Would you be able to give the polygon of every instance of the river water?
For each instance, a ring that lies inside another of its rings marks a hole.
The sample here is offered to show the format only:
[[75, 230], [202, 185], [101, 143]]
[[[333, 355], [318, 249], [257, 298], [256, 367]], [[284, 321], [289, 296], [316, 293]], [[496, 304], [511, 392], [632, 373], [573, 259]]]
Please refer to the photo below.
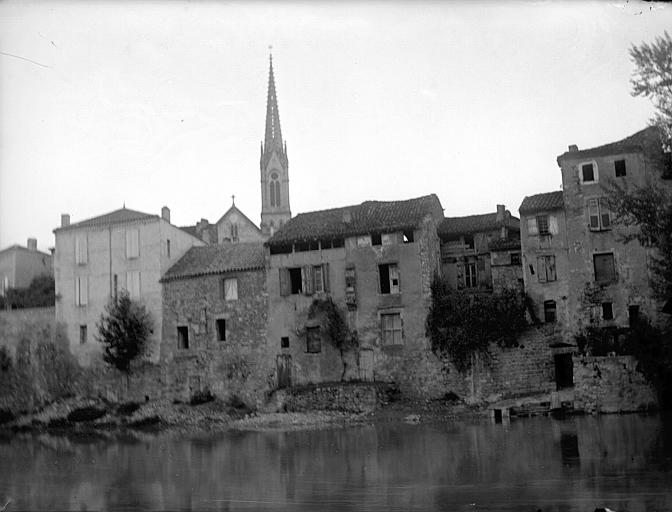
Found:
[[471, 511], [491, 510], [530, 511], [592, 511], [600, 505], [619, 511], [672, 510], [672, 415], [614, 415], [597, 417], [541, 418], [514, 420], [510, 424], [470, 423], [426, 424], [380, 424], [307, 431], [232, 432], [195, 436], [158, 433], [54, 436], [25, 434], [0, 439], [0, 508], [11, 499], [6, 510], [209, 510], [398, 511], [421, 510]]

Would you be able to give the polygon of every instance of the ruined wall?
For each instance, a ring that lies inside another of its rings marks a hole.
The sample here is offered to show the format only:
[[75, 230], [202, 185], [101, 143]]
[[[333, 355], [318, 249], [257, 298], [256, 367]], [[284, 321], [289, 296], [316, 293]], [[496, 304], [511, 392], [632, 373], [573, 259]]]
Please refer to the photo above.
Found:
[[[265, 270], [235, 272], [175, 280], [164, 283], [163, 296], [164, 300], [163, 313], [164, 317], [161, 362], [165, 369], [166, 396], [187, 400], [197, 392], [207, 390], [222, 398], [227, 398], [234, 394], [252, 404], [259, 404], [264, 398], [264, 394], [275, 387], [275, 351], [268, 349], [266, 333], [268, 304]], [[238, 300], [225, 300], [221, 294], [221, 281], [225, 278], [236, 278], [238, 282]], [[189, 348], [178, 348], [178, 326], [186, 327], [189, 334]], [[225, 320], [225, 339], [220, 341], [217, 329], [217, 319]]]
[[391, 388], [385, 384], [370, 384], [362, 383], [359, 384], [319, 385], [302, 388], [294, 388], [290, 390], [279, 390], [274, 395], [274, 400], [282, 409], [292, 412], [323, 410], [329, 410], [351, 412], [371, 412], [383, 403], [388, 401]]
[[609, 357], [573, 357], [574, 377], [575, 409], [591, 413], [602, 413], [631, 412], [657, 408], [657, 398], [654, 390], [637, 368], [637, 362], [633, 356], [611, 356]]

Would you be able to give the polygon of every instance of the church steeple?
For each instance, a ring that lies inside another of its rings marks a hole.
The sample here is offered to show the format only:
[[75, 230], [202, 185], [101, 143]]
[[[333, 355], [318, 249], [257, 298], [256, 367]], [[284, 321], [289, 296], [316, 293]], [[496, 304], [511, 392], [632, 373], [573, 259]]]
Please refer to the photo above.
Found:
[[261, 156], [260, 160], [262, 203], [261, 220], [261, 230], [267, 236], [271, 235], [291, 218], [289, 199], [288, 163], [286, 142], [283, 141], [280, 124], [272, 55], [269, 55], [269, 67], [265, 135], [261, 148]]

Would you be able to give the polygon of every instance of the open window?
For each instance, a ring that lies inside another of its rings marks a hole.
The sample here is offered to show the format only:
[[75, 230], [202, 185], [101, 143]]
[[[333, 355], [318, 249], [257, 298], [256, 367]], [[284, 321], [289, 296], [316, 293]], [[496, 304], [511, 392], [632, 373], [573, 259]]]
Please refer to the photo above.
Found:
[[315, 293], [327, 293], [330, 291], [329, 280], [329, 263], [325, 263], [318, 265], [312, 265], [301, 267], [287, 267], [279, 269], [280, 291], [281, 296], [300, 294], [312, 295]]
[[189, 333], [188, 326], [177, 326], [177, 335], [178, 349], [189, 349]]
[[544, 321], [547, 323], [555, 323], [557, 318], [556, 309], [556, 302], [553, 300], [544, 301]]
[[398, 265], [395, 263], [378, 265], [379, 269], [380, 293], [383, 294], [396, 294], [400, 293], [400, 283]]
[[593, 257], [594, 262], [595, 282], [610, 282], [615, 281], [616, 277], [615, 270], [614, 257], [613, 253], [605, 253], [601, 254], [594, 254]]
[[222, 318], [218, 319], [216, 319], [216, 326], [217, 340], [220, 341], [226, 341], [226, 320]]
[[585, 162], [579, 165], [580, 169], [579, 170], [580, 178], [582, 183], [594, 183], [599, 181], [598, 169], [595, 162]]

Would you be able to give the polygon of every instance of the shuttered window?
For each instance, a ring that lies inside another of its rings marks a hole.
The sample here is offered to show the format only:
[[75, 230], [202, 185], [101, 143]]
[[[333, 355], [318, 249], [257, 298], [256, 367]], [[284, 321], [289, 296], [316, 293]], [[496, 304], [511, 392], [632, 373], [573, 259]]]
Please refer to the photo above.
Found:
[[84, 276], [75, 278], [75, 306], [86, 306], [88, 303], [88, 277]]
[[593, 198], [588, 200], [587, 204], [589, 228], [592, 230], [606, 230], [611, 229], [611, 215], [606, 198]]
[[549, 282], [556, 281], [557, 277], [556, 273], [555, 260], [554, 255], [547, 255], [545, 256], [539, 256], [537, 259], [537, 274], [539, 282]]
[[126, 275], [126, 288], [129, 294], [130, 298], [136, 300], [140, 298], [141, 294], [140, 271], [129, 271]]
[[78, 265], [84, 265], [88, 263], [88, 239], [86, 234], [76, 236], [75, 241], [75, 263]]
[[403, 335], [402, 322], [400, 313], [387, 313], [385, 314], [381, 314], [381, 337], [383, 345], [399, 345], [403, 344]]
[[614, 257], [613, 253], [607, 253], [603, 254], [596, 254], [593, 256], [594, 262], [595, 280], [598, 282], [608, 282], [615, 281], [616, 277], [615, 270]]
[[130, 259], [139, 257], [139, 230], [137, 229], [126, 230], [126, 258]]

